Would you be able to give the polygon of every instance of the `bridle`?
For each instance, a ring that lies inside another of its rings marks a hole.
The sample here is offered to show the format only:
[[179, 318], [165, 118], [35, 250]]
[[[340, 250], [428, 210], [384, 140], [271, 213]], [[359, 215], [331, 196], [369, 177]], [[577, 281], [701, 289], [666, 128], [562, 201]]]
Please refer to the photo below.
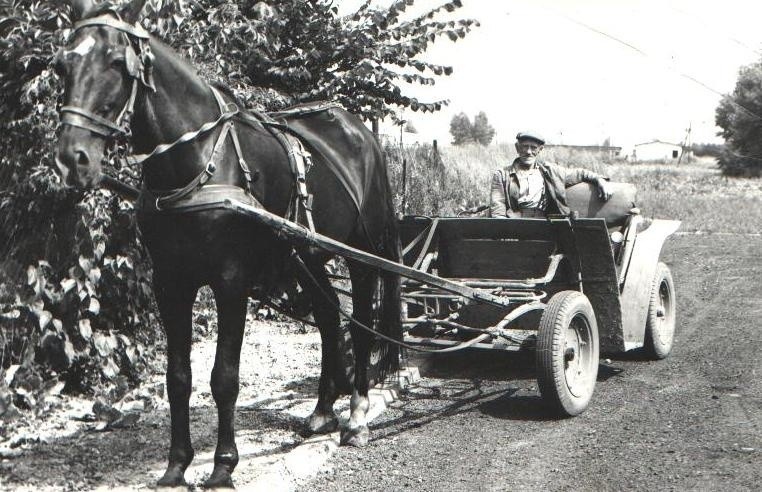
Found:
[[[125, 56], [126, 71], [132, 80], [130, 95], [115, 121], [111, 121], [83, 108], [74, 106], [64, 106], [60, 109], [61, 117], [61, 124], [84, 129], [94, 133], [106, 139], [107, 144], [115, 143], [120, 140], [128, 140], [132, 134], [130, 126], [139, 87], [143, 86], [154, 92], [152, 65], [154, 58], [149, 46], [150, 35], [139, 24], [133, 25], [121, 20], [116, 12], [112, 12], [76, 23], [72, 32], [91, 26], [103, 26], [115, 29], [122, 33], [126, 41]], [[201, 172], [187, 185], [179, 189], [167, 191], [167, 196], [158, 197], [155, 202], [156, 210], [187, 197], [207, 182], [216, 170], [215, 158], [220, 152], [221, 143], [225, 141], [227, 135], [231, 135], [243, 174], [248, 186], [256, 178], [250, 171], [245, 161], [231, 120], [239, 114], [239, 108], [234, 104], [225, 104], [217, 90], [211, 87], [220, 110], [219, 118], [205, 123], [195, 130], [187, 132], [172, 142], [159, 144], [149, 154], [127, 155], [118, 154], [118, 159], [128, 165], [139, 165], [152, 158], [165, 153], [181, 144], [195, 140], [200, 135], [208, 132], [223, 124], [224, 129], [216, 144], [211, 157]], [[132, 41], [136, 41], [137, 53]]]
[[[150, 50], [149, 43], [150, 36], [139, 24], [132, 25], [114, 16], [116, 12], [111, 14], [106, 14], [76, 23], [73, 29], [73, 34], [84, 28], [94, 26], [106, 26], [120, 31], [126, 40], [125, 57], [126, 70], [132, 81], [130, 95], [115, 121], [111, 121], [83, 108], [72, 106], [64, 106], [60, 109], [61, 117], [61, 125], [67, 125], [88, 130], [109, 140], [126, 139], [131, 136], [130, 122], [133, 113], [139, 85], [143, 85], [152, 91], [156, 89], [153, 84], [152, 69], [153, 55]], [[138, 55], [132, 43], [132, 39], [137, 40]]]
[[[226, 104], [218, 90], [209, 86], [220, 110], [219, 117], [203, 124], [195, 130], [187, 132], [171, 142], [159, 144], [150, 153], [135, 155], [118, 155], [119, 159], [128, 165], [137, 165], [171, 150], [180, 144], [189, 142], [219, 126], [223, 128], [203, 169], [191, 182], [181, 188], [159, 192], [162, 196], [155, 198], [154, 210], [161, 211], [192, 195], [209, 181], [216, 170], [215, 158], [221, 153], [223, 144], [230, 135], [246, 185], [245, 191], [249, 194], [252, 183], [257, 180], [258, 172], [251, 172], [245, 160], [233, 122], [239, 116], [241, 121], [251, 126], [257, 125], [265, 129], [276, 139], [286, 152], [289, 164], [296, 181], [296, 191], [294, 195], [294, 214], [300, 205], [304, 208], [309, 228], [314, 230], [311, 212], [311, 200], [306, 188], [306, 168], [311, 164], [310, 155], [302, 147], [300, 142], [278, 129], [288, 129], [265, 114], [252, 110], [241, 112], [235, 103]], [[149, 48], [150, 35], [139, 24], [133, 25], [121, 20], [116, 12], [111, 12], [76, 23], [72, 32], [91, 26], [103, 26], [118, 30], [126, 38], [125, 61], [127, 74], [133, 79], [130, 95], [115, 121], [111, 121], [82, 108], [74, 106], [62, 106], [61, 111], [61, 124], [88, 130], [103, 137], [109, 142], [115, 142], [120, 139], [128, 139], [131, 135], [130, 125], [138, 90], [141, 85], [155, 92], [152, 71], [154, 57]], [[252, 194], [251, 199], [258, 204]]]

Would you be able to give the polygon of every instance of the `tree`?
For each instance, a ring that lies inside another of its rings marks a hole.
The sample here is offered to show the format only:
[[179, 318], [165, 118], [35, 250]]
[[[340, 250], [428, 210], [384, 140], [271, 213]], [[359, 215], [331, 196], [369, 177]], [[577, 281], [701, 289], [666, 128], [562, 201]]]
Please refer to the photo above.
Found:
[[337, 9], [331, 1], [275, 0], [253, 4], [248, 2], [209, 0], [166, 2], [156, 0], [162, 6], [157, 12], [156, 24], [165, 30], [176, 47], [187, 50], [192, 57], [203, 59], [217, 75], [229, 80], [245, 99], [251, 86], [276, 91], [283, 97], [270, 106], [325, 100], [338, 102], [351, 111], [367, 119], [398, 118], [397, 108], [408, 108], [414, 111], [431, 112], [440, 110], [448, 101], [421, 101], [404, 93], [404, 84], [435, 85], [435, 77], [451, 75], [453, 67], [425, 62], [419, 58], [439, 38], [455, 41], [462, 38], [479, 23], [474, 20], [438, 20], [441, 14], [452, 12], [462, 6], [461, 0], [453, 0], [413, 18], [405, 13], [415, 0], [396, 0], [386, 9], [371, 8], [371, 1], [366, 1], [353, 15], [338, 17]]
[[762, 61], [745, 67], [741, 68], [733, 93], [725, 96], [717, 107], [715, 121], [722, 130], [719, 134], [725, 139], [725, 148], [718, 160], [718, 164], [722, 170], [723, 174], [737, 176], [758, 176], [762, 174]]
[[486, 113], [482, 111], [475, 116], [472, 128], [473, 136], [473, 140], [484, 146], [489, 145], [494, 137], [495, 131], [493, 127], [489, 123]]
[[452, 144], [457, 146], [473, 142], [473, 126], [468, 116], [463, 111], [453, 116], [450, 123], [450, 133], [453, 138]]
[[481, 111], [474, 117], [473, 124], [466, 114], [462, 112], [453, 116], [450, 123], [450, 132], [453, 137], [452, 144], [457, 146], [472, 143], [478, 143], [485, 146], [489, 145], [494, 137], [495, 133], [494, 129], [489, 123], [485, 112]]

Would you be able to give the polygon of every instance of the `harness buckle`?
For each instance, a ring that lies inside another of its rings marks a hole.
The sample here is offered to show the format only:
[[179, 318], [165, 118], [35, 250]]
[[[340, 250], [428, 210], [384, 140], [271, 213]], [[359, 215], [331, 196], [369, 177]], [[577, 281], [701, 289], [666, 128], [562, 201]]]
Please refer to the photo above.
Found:
[[216, 170], [216, 165], [213, 161], [209, 161], [206, 166], [205, 171], [209, 176], [213, 175]]

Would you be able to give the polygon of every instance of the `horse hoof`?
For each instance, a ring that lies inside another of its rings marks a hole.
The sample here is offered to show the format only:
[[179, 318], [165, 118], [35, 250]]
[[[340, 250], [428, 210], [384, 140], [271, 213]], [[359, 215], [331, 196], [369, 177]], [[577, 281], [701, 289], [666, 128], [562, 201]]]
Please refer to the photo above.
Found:
[[340, 444], [361, 448], [366, 446], [369, 440], [370, 433], [368, 426], [361, 426], [356, 428], [343, 430], [341, 434]]
[[310, 434], [326, 434], [334, 432], [338, 429], [339, 421], [335, 414], [325, 415], [321, 415], [313, 413], [307, 420], [307, 429]]
[[156, 488], [179, 488], [188, 489], [188, 485], [184, 478], [184, 474], [182, 470], [174, 467], [169, 467], [162, 478], [157, 481]]
[[215, 466], [214, 470], [208, 479], [201, 485], [206, 489], [235, 489], [230, 472], [229, 472], [223, 467], [219, 467]]

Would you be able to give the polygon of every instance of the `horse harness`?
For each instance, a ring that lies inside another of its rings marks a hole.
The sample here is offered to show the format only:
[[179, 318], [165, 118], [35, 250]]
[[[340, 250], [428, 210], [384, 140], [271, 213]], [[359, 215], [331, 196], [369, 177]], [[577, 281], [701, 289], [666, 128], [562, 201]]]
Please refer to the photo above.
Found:
[[[312, 196], [307, 192], [306, 177], [312, 164], [311, 156], [297, 137], [279, 130], [282, 125], [262, 112], [241, 112], [235, 103], [226, 103], [217, 88], [210, 86], [221, 115], [217, 119], [205, 123], [195, 130], [183, 134], [173, 142], [158, 145], [149, 154], [118, 156], [125, 164], [134, 166], [142, 164], [153, 157], [166, 153], [180, 144], [190, 142], [222, 125], [222, 129], [203, 170], [184, 187], [171, 190], [149, 190], [143, 187], [139, 201], [146, 212], [185, 212], [219, 200], [220, 192], [240, 196], [243, 189], [247, 203], [262, 206], [253, 195], [251, 187], [258, 177], [258, 171], [252, 173], [244, 157], [234, 122], [235, 117], [250, 125], [258, 125], [264, 128], [276, 139], [286, 152], [295, 185], [285, 218], [298, 223], [300, 207], [310, 230], [314, 232], [314, 222], [312, 216]], [[114, 123], [85, 109], [73, 106], [61, 107], [61, 124], [86, 129], [111, 141], [127, 139], [131, 136], [130, 122], [134, 109], [139, 84], [155, 92], [152, 70], [154, 57], [149, 46], [150, 35], [139, 24], [131, 25], [121, 20], [115, 12], [111, 12], [117, 17], [107, 14], [77, 22], [72, 32], [91, 26], [104, 26], [118, 30], [126, 38], [125, 65], [127, 73], [132, 79], [130, 95]], [[202, 189], [214, 174], [228, 136], [230, 136], [245, 183], [244, 187], [229, 185], [212, 185], [208, 190]]]

